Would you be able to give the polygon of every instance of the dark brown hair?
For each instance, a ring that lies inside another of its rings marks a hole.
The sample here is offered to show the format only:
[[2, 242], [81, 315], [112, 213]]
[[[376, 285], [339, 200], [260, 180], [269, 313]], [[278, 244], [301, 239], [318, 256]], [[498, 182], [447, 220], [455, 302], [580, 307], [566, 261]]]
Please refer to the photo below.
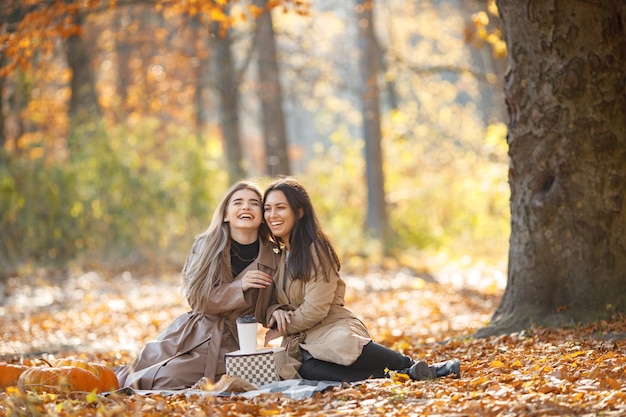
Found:
[[[307, 280], [312, 277], [322, 274], [326, 280], [331, 270], [340, 271], [340, 261], [329, 238], [322, 230], [314, 210], [309, 194], [297, 180], [289, 177], [285, 177], [274, 181], [266, 189], [264, 195], [264, 202], [271, 191], [282, 191], [294, 213], [302, 213], [302, 217], [297, 217], [289, 238], [290, 246], [289, 262], [287, 264], [287, 274], [294, 279], [302, 279]], [[280, 243], [280, 239], [275, 239]]]

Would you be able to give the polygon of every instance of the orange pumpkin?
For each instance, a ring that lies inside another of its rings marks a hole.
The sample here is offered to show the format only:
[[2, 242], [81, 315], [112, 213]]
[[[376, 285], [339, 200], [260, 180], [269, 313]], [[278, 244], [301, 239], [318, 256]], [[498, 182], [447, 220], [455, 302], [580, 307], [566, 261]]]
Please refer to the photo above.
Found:
[[87, 361], [87, 360], [72, 358], [63, 358], [55, 361], [55, 367], [68, 366], [73, 366], [88, 370], [94, 374], [101, 382], [98, 392], [102, 392], [111, 391], [119, 389], [119, 383], [117, 377], [112, 369], [102, 364]]
[[4, 388], [17, 385], [18, 378], [23, 372], [29, 368], [28, 366], [16, 364], [11, 364], [4, 362], [0, 362], [0, 388]]
[[73, 366], [62, 366], [60, 367], [32, 367], [24, 371], [20, 376], [18, 380], [18, 387], [22, 390], [27, 390], [37, 392], [60, 392], [83, 391], [91, 392], [100, 388], [100, 379], [88, 370]]

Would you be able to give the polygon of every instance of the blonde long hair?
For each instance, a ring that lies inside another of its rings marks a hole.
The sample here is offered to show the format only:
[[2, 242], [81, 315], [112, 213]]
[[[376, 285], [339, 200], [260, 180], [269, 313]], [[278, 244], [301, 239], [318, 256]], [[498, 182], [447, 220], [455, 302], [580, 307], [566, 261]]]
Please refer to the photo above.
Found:
[[[207, 229], [197, 237], [188, 256], [182, 271], [183, 277], [182, 291], [192, 309], [197, 312], [203, 312], [212, 289], [226, 282], [232, 282], [232, 275], [230, 257], [230, 247], [231, 243], [230, 224], [224, 221], [229, 202], [235, 192], [240, 190], [248, 189], [256, 193], [262, 202], [262, 192], [256, 184], [247, 180], [238, 182], [231, 186], [214, 211], [211, 222]], [[259, 229], [259, 235], [262, 243], [270, 239], [270, 232], [263, 219]]]

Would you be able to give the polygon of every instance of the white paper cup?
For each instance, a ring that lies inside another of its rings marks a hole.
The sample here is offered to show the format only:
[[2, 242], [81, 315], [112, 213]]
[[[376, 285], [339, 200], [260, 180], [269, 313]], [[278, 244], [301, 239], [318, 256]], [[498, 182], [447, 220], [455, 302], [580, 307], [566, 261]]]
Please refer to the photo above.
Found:
[[253, 316], [246, 316], [237, 318], [237, 327], [239, 340], [240, 352], [244, 354], [254, 353], [257, 349], [257, 331], [258, 327], [256, 318]]

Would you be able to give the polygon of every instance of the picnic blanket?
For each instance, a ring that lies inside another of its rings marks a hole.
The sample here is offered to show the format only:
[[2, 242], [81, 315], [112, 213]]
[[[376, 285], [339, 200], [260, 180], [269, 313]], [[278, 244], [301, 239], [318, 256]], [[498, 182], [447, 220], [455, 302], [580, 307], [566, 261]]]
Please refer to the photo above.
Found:
[[263, 385], [257, 390], [249, 391], [239, 394], [247, 398], [251, 398], [264, 393], [281, 393], [286, 396], [295, 399], [302, 399], [311, 397], [319, 392], [323, 392], [331, 388], [343, 385], [339, 382], [333, 381], [323, 381], [296, 379], [289, 379], [291, 380], [278, 381]]
[[297, 399], [303, 399], [312, 397], [319, 392], [323, 392], [334, 387], [342, 386], [342, 382], [330, 381], [324, 381], [297, 379], [289, 379], [291, 380], [278, 381], [263, 385], [257, 389], [253, 389], [243, 392], [221, 391], [209, 391], [198, 389], [176, 390], [137, 390], [129, 387], [103, 394], [106, 396], [111, 394], [134, 395], [150, 395], [154, 394], [169, 395], [179, 394], [183, 391], [186, 396], [229, 396], [236, 395], [248, 398], [252, 398], [261, 394], [268, 393], [280, 393], [290, 398]]

